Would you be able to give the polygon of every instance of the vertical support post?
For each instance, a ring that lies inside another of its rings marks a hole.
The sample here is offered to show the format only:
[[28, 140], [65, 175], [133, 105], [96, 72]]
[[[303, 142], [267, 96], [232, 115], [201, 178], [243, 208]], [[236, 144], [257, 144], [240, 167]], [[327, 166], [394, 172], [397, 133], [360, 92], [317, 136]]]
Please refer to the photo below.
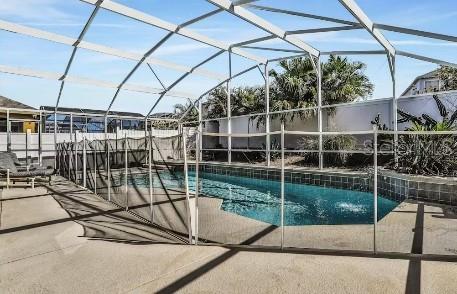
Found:
[[184, 148], [182, 148], [183, 144], [182, 142], [183, 136], [183, 128], [181, 123], [179, 123], [178, 126], [178, 133], [179, 143], [178, 143], [182, 150], [181, 151], [179, 154], [179, 159], [181, 160], [183, 159], [182, 154], [184, 152]]
[[42, 127], [43, 123], [43, 116], [41, 110], [39, 113], [39, 118], [38, 135], [38, 154], [39, 166], [42, 166], [43, 162], [42, 157], [42, 135], [43, 131]]
[[10, 152], [11, 152], [11, 128], [10, 115], [10, 111], [11, 110], [7, 109], [6, 114], [6, 120], [7, 126], [6, 124], [7, 130], [7, 151]]
[[227, 131], [228, 135], [227, 139], [228, 143], [228, 164], [231, 164], [232, 160], [232, 138], [231, 133], [232, 133], [231, 112], [231, 88], [232, 68], [231, 55], [231, 51], [228, 51], [229, 61], [229, 78], [227, 81]]
[[74, 166], [73, 161], [72, 155], [73, 151], [73, 146], [74, 148], [73, 141], [73, 115], [71, 112], [70, 116], [70, 120], [69, 133], [70, 140], [69, 145], [70, 143], [69, 158], [69, 162], [68, 177], [70, 181], [71, 179], [71, 171]]
[[62, 157], [61, 147], [57, 147], [55, 151], [56, 155], [55, 168], [60, 176], [61, 174], [62, 176], [61, 169], [61, 155]]
[[377, 222], [377, 205], [378, 191], [377, 186], [378, 168], [377, 159], [378, 155], [377, 132], [377, 127], [375, 124], [373, 127], [373, 151], [374, 173], [373, 185], [374, 207], [374, 215], [373, 222], [374, 220], [373, 233], [373, 250], [375, 254], [376, 252], [376, 244]]
[[323, 169], [324, 164], [323, 155], [323, 134], [322, 136], [323, 128], [322, 107], [322, 77], [321, 62], [320, 58], [321, 57], [317, 58], [317, 65], [316, 63], [317, 71], [317, 80], [318, 108], [318, 120], [319, 142], [319, 169]]
[[106, 170], [107, 176], [108, 200], [109, 201], [111, 202], [111, 177], [110, 158], [110, 145], [108, 140], [105, 140], [106, 144], [105, 143], [106, 149], [106, 153], [105, 153], [107, 157], [106, 160], [106, 166], [107, 164]]
[[75, 179], [75, 183], [79, 184], [78, 177], [78, 147], [77, 132], [74, 133], [75, 137], [74, 144], [75, 148], [74, 161]]
[[390, 60], [391, 67], [390, 65], [391, 70], [392, 84], [392, 121], [394, 133], [394, 145], [393, 143], [394, 158], [396, 165], [398, 162], [398, 153], [397, 155], [398, 149], [398, 115], [397, 111], [398, 105], [398, 101], [396, 95], [396, 57], [391, 55], [388, 55], [388, 56]]
[[32, 130], [28, 129], [26, 131], [26, 147], [25, 145], [26, 149], [26, 153], [25, 151], [26, 159], [26, 165], [28, 166], [30, 162], [29, 161], [29, 149], [31, 148], [29, 148], [31, 137], [31, 131]]
[[182, 136], [183, 151], [184, 167], [184, 176], [185, 184], [186, 202], [187, 220], [189, 239], [189, 244], [192, 244], [192, 237], [191, 220], [190, 199], [189, 191], [188, 174], [187, 150], [186, 145], [186, 136], [184, 132], [183, 131]]
[[150, 205], [151, 219], [151, 223], [154, 223], [155, 219], [154, 218], [154, 212], [153, 201], [154, 203], [153, 194], [153, 187], [152, 168], [152, 139], [151, 132], [149, 132], [148, 157], [148, 165], [149, 185], [149, 189]]
[[71, 153], [73, 149], [73, 144], [72, 146], [71, 142], [68, 142], [68, 156], [67, 169], [67, 174], [68, 180], [72, 181], [71, 180], [71, 170], [72, 166], [71, 161], [72, 163], [71, 157]]
[[201, 134], [200, 130], [199, 130], [196, 135], [196, 150], [195, 171], [195, 207], [194, 220], [195, 228], [194, 226], [195, 233], [194, 231], [195, 239], [195, 245], [198, 245], [198, 231], [199, 221], [198, 223], [199, 217], [198, 209], [199, 193], [200, 186], [199, 177], [199, 167], [200, 159], [198, 154], [200, 154], [200, 150]]
[[281, 217], [280, 221], [281, 231], [281, 250], [284, 246], [284, 213], [285, 193], [285, 170], [284, 172], [285, 166], [285, 156], [284, 152], [285, 146], [285, 131], [284, 122], [281, 122], [281, 208], [280, 217]]
[[107, 122], [107, 115], [105, 115], [104, 120], [104, 137], [106, 141], [107, 138], [108, 127]]
[[86, 138], [84, 135], [83, 142], [83, 187], [86, 188], [87, 184], [87, 155], [86, 150], [87, 152], [86, 143]]
[[124, 138], [124, 152], [125, 170], [125, 180], [124, 184], [126, 201], [126, 210], [127, 212], [129, 208], [128, 197], [128, 161], [127, 142], [127, 133], [125, 133]]
[[94, 193], [97, 194], [97, 169], [98, 171], [97, 164], [97, 152], [96, 148], [93, 148], [94, 164]]
[[54, 165], [56, 169], [57, 167], [57, 113], [55, 110], [54, 115]]
[[[201, 98], [198, 102], [199, 115], [198, 118], [198, 133], [201, 135], [203, 132], [203, 127], [202, 123], [203, 115], [202, 103]], [[201, 162], [203, 160], [202, 155], [203, 142], [203, 138], [201, 137], [198, 143], [199, 150], [200, 151], [196, 152], [196, 157], [198, 157]]]
[[10, 169], [7, 169], [7, 174], [6, 185], [6, 189], [9, 189], [10, 183]]
[[265, 129], [267, 134], [266, 137], [266, 155], [267, 163], [266, 161], [267, 166], [271, 166], [271, 155], [270, 157], [271, 151], [270, 152], [271, 146], [270, 125], [270, 87], [269, 80], [268, 67], [268, 63], [269, 62], [265, 63], [264, 71], [265, 79], [265, 94], [266, 112], [266, 116]]
[[70, 127], [69, 131], [70, 135], [70, 142], [73, 142], [73, 115], [71, 112], [70, 117]]

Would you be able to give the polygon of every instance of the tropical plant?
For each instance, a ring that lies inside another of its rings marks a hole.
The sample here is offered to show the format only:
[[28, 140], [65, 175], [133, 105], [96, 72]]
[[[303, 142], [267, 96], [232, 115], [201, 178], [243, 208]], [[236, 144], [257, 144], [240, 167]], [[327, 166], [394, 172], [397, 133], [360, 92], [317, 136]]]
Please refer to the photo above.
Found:
[[[394, 167], [397, 171], [408, 173], [426, 175], [455, 175], [457, 168], [457, 140], [455, 135], [444, 134], [430, 135], [422, 134], [414, 135], [399, 135], [397, 155], [397, 161]], [[405, 130], [412, 131], [434, 131], [438, 132], [443, 131], [451, 131], [456, 130], [457, 111], [451, 114], [446, 108], [437, 95], [432, 95], [435, 101], [441, 117], [441, 121], [438, 121], [427, 114], [423, 114], [418, 117], [400, 109], [398, 112], [401, 117], [398, 122], [403, 123], [410, 122], [411, 126]]]
[[442, 90], [448, 91], [451, 90], [457, 90], [457, 68], [455, 68], [447, 66], [441, 66], [438, 70], [438, 77], [439, 79], [442, 83]]
[[[281, 61], [279, 65], [282, 70], [280, 73], [274, 70], [270, 71], [270, 75], [274, 78], [271, 88], [270, 93], [272, 104], [272, 111], [290, 110], [291, 109], [315, 107], [317, 104], [317, 76], [313, 64], [309, 58], [295, 58], [294, 59]], [[322, 71], [322, 96], [323, 104], [330, 104], [349, 102], [353, 101], [359, 98], [363, 99], [372, 94], [374, 86], [364, 73], [365, 64], [361, 62], [352, 62], [345, 58], [338, 56], [331, 55], [327, 62], [322, 63], [321, 67]], [[297, 112], [301, 119], [308, 118], [316, 114], [315, 110]], [[293, 119], [296, 113], [292, 112], [286, 115], [281, 115], [281, 120], [286, 122], [286, 117]]]
[[214, 119], [212, 118], [217, 118], [226, 117], [227, 115], [227, 93], [225, 88], [221, 86], [211, 91], [208, 95], [209, 97], [205, 105], [207, 114], [207, 118]]
[[[177, 119], [181, 118], [189, 109], [189, 113], [187, 113], [186, 117], [184, 117], [182, 121], [185, 122], [193, 122], [198, 121], [198, 110], [194, 107], [193, 103], [189, 101], [188, 103], [184, 104], [176, 104], [174, 105], [174, 109], [172, 117], [176, 119]], [[198, 123], [195, 123], [191, 124], [186, 125], [188, 126], [196, 126], [197, 124]]]
[[[258, 113], [263, 112], [265, 108], [264, 89], [260, 87], [238, 87], [231, 90], [231, 115], [234, 116], [252, 113]], [[224, 87], [218, 87], [209, 93], [209, 97], [206, 105], [208, 118], [218, 118], [227, 116], [227, 93]], [[250, 118], [254, 120], [254, 117]]]
[[328, 62], [322, 64], [322, 92], [323, 104], [329, 105], [339, 103], [351, 102], [357, 99], [365, 99], [373, 94], [374, 85], [370, 82], [368, 77], [364, 73], [366, 66], [363, 62], [357, 61], [351, 62], [345, 57], [330, 55]]
[[[353, 136], [349, 135], [337, 135], [323, 139], [323, 149], [327, 150], [335, 151], [352, 150], [356, 147], [356, 140]], [[348, 160], [350, 156], [348, 153], [342, 152], [336, 152], [334, 153], [326, 153], [323, 155], [325, 164], [328, 166], [343, 166], [347, 165]], [[317, 138], [313, 136], [314, 137], [303, 137], [299, 139], [297, 143], [298, 149], [303, 150], [312, 150], [317, 151], [319, 148], [319, 143]], [[306, 152], [304, 156], [304, 163], [309, 164], [317, 164], [319, 159], [318, 158], [318, 152]]]
[[[270, 111], [274, 112], [313, 107], [317, 106], [317, 77], [316, 72], [310, 59], [301, 57], [279, 62], [280, 70], [270, 70], [269, 75], [273, 78], [270, 88]], [[365, 64], [361, 62], [352, 62], [345, 58], [331, 55], [328, 60], [321, 65], [322, 71], [322, 92], [323, 104], [331, 104], [349, 102], [360, 98], [363, 99], [371, 95], [373, 90], [373, 85], [364, 73]], [[232, 115], [241, 115], [251, 113], [263, 113], [265, 109], [265, 96], [264, 87], [240, 87], [231, 90], [231, 101]], [[227, 116], [227, 94], [224, 87], [219, 87], [209, 93], [207, 108], [208, 118], [218, 118]], [[303, 119], [308, 118], [316, 114], [316, 110], [294, 112], [272, 115], [273, 118], [278, 117], [284, 122], [291, 120], [297, 115]], [[260, 115], [252, 118], [257, 118], [259, 123], [265, 124], [265, 116]]]

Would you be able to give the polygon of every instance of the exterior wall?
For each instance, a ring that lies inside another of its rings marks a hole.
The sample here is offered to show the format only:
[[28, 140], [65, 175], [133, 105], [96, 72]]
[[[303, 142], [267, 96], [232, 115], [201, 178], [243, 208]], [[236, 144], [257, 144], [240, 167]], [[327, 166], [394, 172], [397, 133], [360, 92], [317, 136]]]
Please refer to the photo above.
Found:
[[412, 85], [411, 89], [404, 94], [408, 96], [411, 95], [415, 95], [429, 93], [433, 92], [440, 91], [441, 87], [441, 81], [437, 78], [424, 78], [416, 81], [414, 85]]

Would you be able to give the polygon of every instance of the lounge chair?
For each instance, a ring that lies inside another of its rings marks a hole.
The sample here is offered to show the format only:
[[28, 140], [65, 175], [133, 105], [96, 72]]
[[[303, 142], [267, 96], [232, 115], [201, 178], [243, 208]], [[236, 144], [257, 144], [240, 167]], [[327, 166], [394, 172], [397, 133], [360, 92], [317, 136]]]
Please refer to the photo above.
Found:
[[36, 177], [41, 177], [48, 178], [49, 183], [51, 180], [51, 176], [55, 174], [54, 169], [50, 168], [46, 168], [34, 166], [18, 166], [14, 163], [18, 160], [14, 153], [6, 152], [0, 152], [0, 174], [2, 177], [6, 177], [6, 186], [8, 189], [12, 181], [13, 183], [25, 180], [27, 183], [31, 183], [32, 188], [34, 188], [35, 180]]

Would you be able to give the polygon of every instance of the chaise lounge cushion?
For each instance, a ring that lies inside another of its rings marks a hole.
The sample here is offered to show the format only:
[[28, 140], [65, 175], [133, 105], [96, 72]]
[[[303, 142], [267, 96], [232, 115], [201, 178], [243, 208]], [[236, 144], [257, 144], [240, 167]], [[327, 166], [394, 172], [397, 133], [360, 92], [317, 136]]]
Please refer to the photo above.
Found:
[[54, 169], [50, 168], [37, 168], [30, 170], [24, 170], [16, 166], [14, 158], [10, 152], [0, 152], [0, 174], [6, 174], [8, 169], [10, 172], [10, 177], [22, 177], [26, 178], [27, 177], [46, 176], [50, 176], [54, 174]]
[[6, 172], [6, 170], [10, 169], [10, 172], [16, 172], [18, 171], [15, 164], [14, 165], [14, 161], [10, 155], [6, 152], [0, 152], [0, 169], [2, 172]]
[[25, 171], [10, 172], [10, 177], [26, 177], [45, 176], [50, 176], [54, 174], [54, 170], [52, 169], [35, 169], [37, 170]]

